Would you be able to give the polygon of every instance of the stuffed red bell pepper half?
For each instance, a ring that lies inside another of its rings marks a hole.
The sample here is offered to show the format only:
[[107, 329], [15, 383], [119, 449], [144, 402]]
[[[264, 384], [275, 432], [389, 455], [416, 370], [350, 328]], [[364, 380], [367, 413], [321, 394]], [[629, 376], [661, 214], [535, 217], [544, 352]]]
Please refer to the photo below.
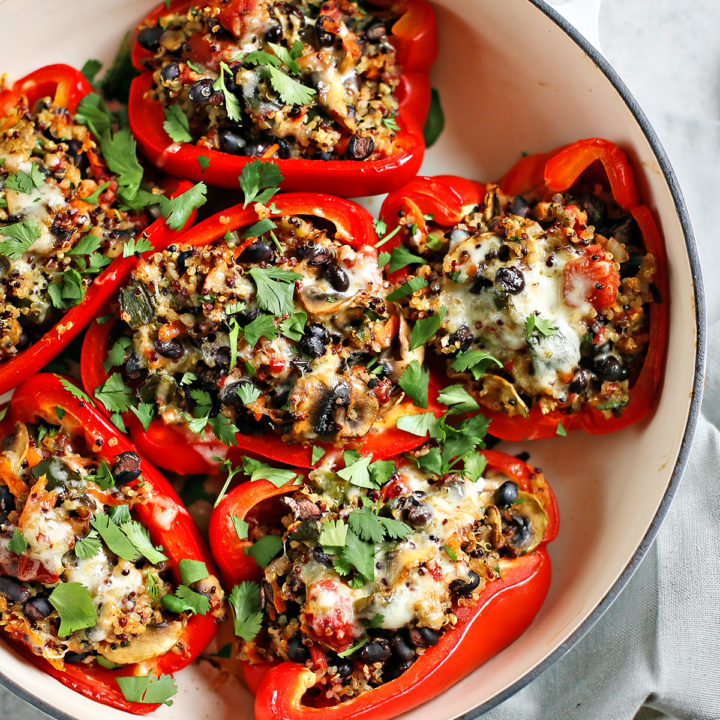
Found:
[[199, 3], [186, 1], [159, 5], [138, 28], [132, 60], [142, 75], [133, 81], [129, 109], [130, 124], [145, 155], [160, 168], [175, 175], [228, 187], [236, 187], [238, 173], [254, 157], [277, 159], [285, 178], [285, 190], [316, 190], [347, 196], [377, 194], [400, 186], [418, 172], [424, 152], [423, 127], [430, 103], [429, 72], [436, 56], [438, 40], [434, 14], [424, 0], [361, 3], [354, 0], [236, 0]]
[[134, 713], [146, 713], [171, 700], [176, 690], [171, 674], [193, 661], [211, 640], [223, 615], [223, 592], [214, 574], [212, 559], [192, 519], [169, 484], [95, 408], [82, 391], [60, 376], [39, 374], [16, 390], [2, 426], [2, 449], [0, 453], [0, 626], [12, 645], [36, 665], [72, 689], [96, 701]]
[[[133, 438], [145, 455], [158, 465], [182, 473], [215, 472], [218, 459], [236, 458], [250, 452], [296, 466], [311, 467], [322, 449], [333, 445], [357, 447], [379, 459], [413, 448], [422, 440], [396, 427], [397, 417], [428, 408], [440, 411], [435, 402], [435, 384], [422, 369], [422, 341], [409, 335], [407, 324], [386, 297], [386, 284], [378, 267], [372, 219], [363, 208], [347, 200], [319, 194], [291, 193], [264, 198], [267, 205], [234, 206], [196, 225], [167, 250], [142, 260], [119, 295], [119, 320], [90, 327], [81, 353], [84, 387], [114, 413], [124, 413]], [[406, 373], [418, 375], [425, 387], [407, 396]], [[258, 160], [244, 170], [245, 181], [259, 168], [275, 168]]]
[[406, 456], [378, 462], [351, 452], [330, 452], [301, 485], [293, 484], [294, 474], [248, 463], [243, 469], [257, 480], [240, 485], [222, 499], [210, 518], [210, 542], [228, 589], [237, 638], [237, 657], [242, 660], [247, 684], [255, 694], [255, 717], [259, 720], [328, 717], [382, 720], [399, 715], [443, 692], [518, 637], [537, 614], [549, 589], [550, 561], [545, 546], [558, 532], [558, 515], [554, 498], [541, 472], [515, 457], [481, 448], [487, 422], [480, 414], [457, 423], [449, 415], [478, 407], [468, 393], [456, 385], [444, 399], [453, 406], [440, 419], [429, 413], [408, 417], [411, 429], [432, 439]]
[[409, 322], [429, 324], [428, 346], [452, 380], [464, 382], [492, 421], [491, 434], [512, 440], [550, 437], [578, 427], [599, 434], [623, 428], [645, 417], [653, 408], [661, 380], [666, 340], [666, 261], [662, 240], [649, 209], [638, 204], [632, 169], [625, 154], [608, 141], [595, 138], [577, 142], [545, 155], [524, 157], [498, 184], [485, 186], [456, 177], [418, 178], [386, 198], [381, 215], [390, 228], [400, 228], [393, 240], [396, 246], [380, 258], [397, 287], [389, 296], [400, 303]]
[[[159, 188], [141, 184], [144, 173], [135, 156], [135, 144], [128, 129], [116, 129], [111, 115], [80, 72], [66, 65], [51, 65], [33, 72], [0, 92], [0, 392], [5, 392], [43, 368], [71, 342], [96, 314], [133, 267], [136, 253], [166, 244], [186, 222], [199, 199], [197, 190], [169, 201]], [[191, 188], [185, 181], [171, 185], [177, 192]], [[152, 220], [162, 212], [168, 219]]]

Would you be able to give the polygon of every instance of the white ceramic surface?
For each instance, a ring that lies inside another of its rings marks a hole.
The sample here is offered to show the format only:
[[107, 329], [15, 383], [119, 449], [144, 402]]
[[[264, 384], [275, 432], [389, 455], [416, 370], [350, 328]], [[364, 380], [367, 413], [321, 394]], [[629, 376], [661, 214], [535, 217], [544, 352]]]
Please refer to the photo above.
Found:
[[[654, 418], [615, 435], [594, 437], [575, 432], [571, 437], [522, 445], [531, 452], [531, 462], [542, 467], [557, 493], [561, 514], [561, 534], [550, 547], [554, 568], [553, 584], [547, 602], [528, 632], [506, 650], [437, 699], [408, 714], [407, 718], [449, 718], [467, 713], [507, 691], [565, 643], [603, 601], [628, 566], [638, 560], [637, 552], [661, 508], [683, 440], [692, 399], [698, 341], [694, 287], [685, 237], [668, 181], [648, 138], [625, 101], [587, 53], [539, 8], [527, 0], [436, 0], [442, 47], [432, 81], [440, 90], [446, 117], [446, 131], [427, 155], [423, 173], [453, 173], [484, 180], [497, 178], [524, 152], [542, 151], [578, 138], [601, 134], [626, 148], [638, 172], [641, 197], [656, 212], [665, 236], [669, 260], [670, 336], [666, 380]], [[62, 61], [80, 65], [90, 56], [110, 61], [123, 34], [149, 7], [142, 0], [76, 0], [60, 4], [46, 0], [33, 3], [33, 40], [11, 28], [27, 26], [28, 0], [1, 0], [0, 5], [0, 67], [12, 78], [46, 63]], [[158, 719], [241, 720], [252, 716], [252, 698], [239, 680], [227, 679], [220, 683], [206, 662], [177, 674], [179, 691], [172, 708], [164, 707], [155, 714]], [[18, 658], [6, 645], [0, 645], [0, 674], [36, 697], [36, 703], [54, 715], [87, 720], [125, 718], [125, 714], [99, 706], [67, 689]]]

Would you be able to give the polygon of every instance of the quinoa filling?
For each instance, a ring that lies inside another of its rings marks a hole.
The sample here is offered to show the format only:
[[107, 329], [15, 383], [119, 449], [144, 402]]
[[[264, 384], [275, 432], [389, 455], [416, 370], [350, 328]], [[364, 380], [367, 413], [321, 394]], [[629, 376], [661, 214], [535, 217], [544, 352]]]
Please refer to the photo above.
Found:
[[172, 139], [239, 155], [284, 158], [380, 160], [396, 153], [398, 99], [395, 95], [400, 73], [389, 32], [395, 18], [366, 10], [353, 0], [293, 0], [289, 2], [255, 0], [250, 11], [241, 13], [222, 2], [189, 5], [184, 11], [170, 13], [139, 29], [138, 44], [154, 54], [145, 64], [153, 73], [152, 96], [164, 103], [166, 115], [165, 127]]

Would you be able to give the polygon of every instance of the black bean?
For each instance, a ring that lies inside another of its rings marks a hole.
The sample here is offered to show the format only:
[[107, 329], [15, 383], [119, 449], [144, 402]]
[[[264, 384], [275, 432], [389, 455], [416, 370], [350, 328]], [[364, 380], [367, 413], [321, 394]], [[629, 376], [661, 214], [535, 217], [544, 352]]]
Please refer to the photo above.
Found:
[[608, 231], [608, 235], [613, 237], [618, 241], [628, 246], [633, 245], [638, 245], [639, 235], [639, 229], [636, 222], [633, 217], [628, 216], [618, 222]]
[[525, 285], [524, 277], [522, 271], [513, 266], [499, 268], [495, 276], [495, 283], [504, 291], [510, 294], [518, 294], [524, 289]]
[[364, 136], [353, 136], [348, 143], [346, 154], [349, 159], [360, 161], [364, 160], [370, 156], [374, 149], [374, 142], [372, 137]]
[[160, 73], [161, 79], [166, 82], [169, 82], [179, 77], [180, 72], [180, 68], [178, 63], [171, 63], [164, 65]]
[[241, 153], [246, 156], [258, 156], [263, 154], [268, 149], [269, 145], [268, 143], [261, 141], [246, 144], [244, 151]]
[[415, 652], [413, 648], [407, 644], [401, 635], [395, 634], [391, 640], [391, 644], [394, 658], [400, 663], [404, 663], [410, 660], [415, 656]]
[[64, 662], [74, 664], [81, 662], [94, 653], [88, 652], [82, 653], [70, 652], [66, 652], [64, 656]]
[[302, 350], [312, 357], [318, 358], [323, 356], [326, 351], [326, 347], [330, 342], [331, 338], [329, 333], [325, 327], [319, 323], [313, 323], [306, 326], [302, 337], [299, 344]]
[[637, 275], [643, 260], [643, 255], [638, 253], [630, 253], [628, 259], [620, 264], [620, 274], [621, 278], [633, 277]]
[[479, 575], [473, 570], [469, 571], [467, 579], [458, 578], [452, 581], [449, 585], [450, 592], [458, 596], [469, 596], [478, 587], [480, 580]]
[[432, 517], [432, 511], [428, 506], [418, 503], [415, 505], [406, 510], [406, 518], [409, 524], [414, 527], [418, 527], [426, 525]]
[[474, 294], [478, 294], [489, 288], [493, 286], [493, 282], [489, 279], [485, 277], [479, 272], [476, 276], [470, 289], [470, 292]]
[[178, 255], [176, 262], [177, 267], [180, 273], [183, 274], [186, 272], [188, 266], [187, 262], [194, 254], [194, 250], [182, 250]]
[[390, 665], [383, 670], [383, 680], [388, 681], [398, 677], [408, 670], [409, 670], [414, 662], [415, 658], [413, 658], [403, 663]]
[[440, 634], [436, 631], [430, 628], [424, 627], [417, 627], [410, 629], [409, 636], [410, 642], [416, 647], [425, 648], [436, 645], [440, 638]]
[[333, 663], [335, 665], [337, 673], [340, 677], [345, 678], [349, 677], [353, 671], [353, 665], [351, 661], [347, 659], [339, 659], [338, 661]]
[[510, 214], [522, 217], [527, 217], [530, 211], [530, 204], [521, 196], [519, 195], [514, 197], [510, 209]]
[[68, 152], [74, 165], [82, 171], [87, 169], [89, 165], [89, 161], [86, 154], [82, 150], [82, 143], [75, 139], [72, 139], [67, 142], [68, 148]]
[[470, 348], [474, 338], [473, 334], [467, 326], [462, 326], [448, 337], [449, 346], [457, 347], [458, 352], [464, 352]]
[[350, 282], [348, 274], [342, 267], [336, 263], [332, 262], [325, 265], [324, 269], [325, 275], [333, 288], [339, 292], [344, 292], [349, 289]]
[[321, 546], [315, 546], [313, 550], [313, 558], [319, 563], [324, 566], [329, 568], [333, 566], [333, 561], [332, 557], [322, 550]]
[[14, 496], [6, 485], [0, 485], [0, 512], [8, 513], [16, 508]]
[[325, 15], [319, 15], [317, 19], [315, 27], [319, 45], [322, 47], [327, 47], [332, 46], [335, 41], [335, 35], [331, 32], [325, 29], [326, 25], [329, 27], [333, 27], [335, 23], [331, 16]]
[[235, 314], [235, 316], [240, 324], [244, 326], [254, 320], [259, 316], [261, 311], [257, 307], [253, 307]]
[[495, 505], [499, 507], [506, 507], [511, 505], [518, 497], [518, 488], [515, 482], [508, 480], [501, 484], [495, 491], [493, 499]]
[[299, 244], [297, 248], [297, 254], [299, 258], [307, 260], [309, 265], [314, 266], [321, 266], [329, 262], [332, 256], [331, 251], [327, 248], [316, 244], [313, 240], [308, 242]]
[[213, 85], [214, 81], [210, 78], [204, 78], [190, 85], [188, 89], [188, 96], [191, 102], [197, 103], [208, 102], [213, 93]]
[[125, 374], [130, 379], [140, 379], [144, 373], [144, 369], [140, 364], [138, 357], [134, 352], [131, 352], [125, 364]]
[[511, 514], [512, 524], [512, 531], [510, 539], [511, 544], [516, 547], [520, 547], [526, 543], [530, 537], [531, 533], [531, 522], [529, 518], [525, 516], [513, 513]]
[[154, 347], [157, 353], [162, 356], [171, 359], [178, 359], [184, 354], [184, 350], [182, 344], [174, 340], [163, 341], [157, 338], [154, 343]]
[[54, 609], [46, 597], [42, 596], [37, 596], [26, 601], [23, 610], [25, 616], [34, 621], [38, 621], [50, 615]]
[[629, 370], [623, 365], [619, 359], [611, 355], [607, 355], [594, 360], [594, 370], [601, 379], [611, 381], [622, 381], [627, 379], [629, 375]]
[[4, 596], [12, 603], [23, 603], [30, 597], [31, 591], [16, 580], [6, 577], [0, 577], [0, 595]]
[[590, 380], [589, 374], [586, 370], [578, 369], [569, 385], [569, 390], [571, 393], [580, 394], [584, 393], [588, 388]]
[[244, 249], [238, 258], [238, 262], [247, 263], [251, 263], [270, 262], [273, 257], [273, 248], [269, 243], [263, 240], [258, 240], [253, 243]]
[[220, 346], [213, 349], [212, 354], [217, 366], [223, 366], [228, 365], [229, 367], [231, 357], [230, 350], [229, 346]]
[[219, 391], [218, 400], [223, 405], [241, 407], [243, 403], [238, 395], [238, 391], [243, 385], [250, 384], [248, 380], [240, 380], [242, 381], [226, 382]]
[[331, 435], [337, 432], [337, 424], [335, 421], [335, 414], [338, 407], [348, 407], [350, 399], [350, 392], [348, 384], [344, 381], [339, 383], [329, 392], [324, 397], [321, 403], [315, 418], [313, 426], [315, 432], [321, 435]]
[[113, 458], [112, 475], [116, 485], [124, 485], [140, 477], [140, 456], [131, 450], [120, 453]]
[[225, 130], [220, 133], [220, 141], [223, 150], [231, 154], [244, 155], [246, 150], [247, 142], [245, 138], [241, 134], [231, 130]]
[[379, 21], [369, 24], [365, 29], [365, 35], [368, 40], [372, 42], [377, 42], [383, 39], [387, 34], [387, 29], [384, 23]]
[[307, 661], [310, 655], [307, 647], [303, 645], [301, 635], [295, 635], [287, 642], [287, 653], [288, 657], [292, 662], [303, 663]]
[[140, 46], [149, 51], [155, 51], [159, 49], [161, 38], [164, 32], [163, 28], [157, 26], [148, 27], [144, 28], [137, 33], [137, 41]]
[[266, 42], [270, 42], [277, 43], [282, 39], [283, 35], [283, 30], [281, 24], [277, 24], [269, 27], [265, 33], [264, 38]]
[[330, 151], [320, 151], [315, 154], [315, 159], [326, 161], [333, 160], [333, 153]]
[[365, 644], [360, 650], [358, 654], [358, 658], [363, 664], [370, 665], [376, 663], [384, 663], [391, 657], [392, 653], [390, 643], [384, 639], [375, 639]]

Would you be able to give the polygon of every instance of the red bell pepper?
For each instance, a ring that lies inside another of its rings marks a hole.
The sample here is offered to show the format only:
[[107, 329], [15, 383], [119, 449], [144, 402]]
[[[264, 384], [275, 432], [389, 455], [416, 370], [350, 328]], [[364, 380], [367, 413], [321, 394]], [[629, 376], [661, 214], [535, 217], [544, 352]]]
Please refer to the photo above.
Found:
[[[293, 720], [316, 718], [384, 720], [405, 712], [436, 696], [477, 668], [523, 633], [540, 609], [549, 588], [551, 571], [550, 558], [544, 546], [555, 538], [559, 525], [557, 507], [553, 493], [532, 467], [517, 458], [487, 449], [484, 453], [489, 467], [505, 473], [523, 490], [540, 495], [549, 522], [542, 544], [532, 553], [514, 559], [503, 568], [502, 578], [487, 583], [475, 604], [458, 606], [454, 611], [458, 619], [454, 628], [442, 634], [438, 643], [425, 651], [404, 674], [359, 696], [334, 706], [318, 708], [303, 704], [303, 696], [315, 683], [315, 674], [305, 666], [290, 662], [254, 665], [243, 662], [243, 670], [249, 686], [256, 696], [254, 712], [257, 720]], [[246, 519], [249, 515], [263, 525], [278, 521], [284, 513], [273, 500], [281, 494], [294, 492], [296, 488], [289, 486], [278, 488], [264, 480], [241, 484], [222, 499], [210, 518], [210, 543], [227, 586], [247, 580], [258, 580], [263, 573], [252, 557], [243, 552], [250, 542], [238, 540], [232, 518]]]
[[[236, 434], [237, 445], [229, 448], [221, 443], [207, 429], [205, 439], [183, 427], [166, 425], [159, 419], [153, 419], [146, 432], [130, 412], [125, 420], [134, 442], [143, 453], [159, 466], [178, 473], [188, 474], [217, 472], [218, 464], [214, 457], [226, 457], [237, 463], [241, 456], [249, 454], [268, 458], [297, 467], [312, 467], [312, 443], [286, 444], [279, 435], [252, 435]], [[273, 201], [274, 208], [268, 216], [299, 215], [321, 218], [334, 224], [336, 239], [359, 249], [364, 247], [366, 252], [376, 254], [372, 243], [376, 238], [371, 217], [365, 209], [350, 201], [326, 195], [310, 193], [289, 193], [276, 196]], [[423, 439], [394, 427], [397, 417], [423, 411], [406, 398], [384, 418], [381, 427], [374, 428], [362, 442], [360, 451], [379, 459], [406, 452], [422, 443]], [[226, 233], [252, 225], [259, 217], [253, 208], [236, 205], [201, 222], [175, 240], [178, 245], [204, 246], [222, 239]], [[105, 324], [92, 323], [85, 337], [81, 357], [81, 373], [85, 389], [90, 395], [109, 377], [103, 366], [108, 350], [108, 342], [115, 320], [111, 319]], [[437, 404], [436, 397], [439, 385], [431, 375], [428, 408], [440, 416], [444, 408]]]
[[[662, 238], [652, 214], [646, 206], [639, 205], [633, 170], [625, 154], [614, 143], [598, 138], [591, 138], [567, 145], [545, 154], [530, 155], [523, 158], [498, 182], [505, 193], [514, 195], [531, 192], [538, 197], [546, 197], [572, 188], [582, 175], [590, 174], [593, 179], [608, 188], [616, 202], [633, 216], [640, 230], [646, 252], [652, 253], [656, 261], [655, 283], [663, 302], [652, 302], [649, 307], [649, 340], [641, 371], [630, 388], [630, 400], [620, 416], [607, 418], [602, 411], [585, 405], [579, 413], [552, 411], [544, 415], [538, 406], [531, 407], [527, 417], [508, 417], [505, 413], [483, 409], [483, 413], [492, 419], [490, 430], [492, 434], [505, 440], [541, 439], [555, 436], [560, 422], [567, 431], [581, 428], [590, 433], [599, 434], [620, 430], [646, 417], [654, 407], [662, 377], [667, 337], [667, 260]], [[462, 218], [462, 207], [478, 202], [482, 194], [482, 185], [451, 176], [441, 176], [434, 178], [419, 178], [387, 196], [380, 213], [390, 229], [397, 223], [398, 211], [404, 211], [422, 229], [426, 227], [423, 214], [432, 213], [436, 223], [449, 228]]]
[[[67, 311], [58, 322], [36, 342], [7, 361], [0, 363], [0, 393], [6, 392], [41, 370], [72, 342], [101, 309], [131, 272], [137, 262], [135, 257], [124, 258], [119, 257], [107, 266], [92, 282], [80, 303]], [[71, 113], [75, 112], [81, 99], [93, 89], [81, 73], [68, 65], [58, 64], [43, 67], [16, 81], [13, 86], [0, 92], [0, 116], [6, 116], [24, 96], [31, 107], [41, 98], [51, 96], [54, 105], [65, 108]], [[157, 219], [143, 233], [156, 250], [166, 247], [180, 232], [169, 229], [163, 219]], [[192, 187], [190, 182], [182, 180], [172, 182], [168, 187], [174, 196]], [[193, 215], [187, 223], [192, 223]]]
[[[343, 196], [360, 196], [384, 193], [405, 183], [419, 171], [424, 152], [423, 128], [430, 103], [429, 72], [437, 54], [438, 38], [434, 13], [425, 0], [406, 0], [404, 12], [393, 25], [391, 41], [395, 47], [402, 73], [397, 91], [399, 110], [396, 120], [401, 128], [395, 137], [400, 151], [388, 158], [374, 161], [295, 159], [276, 159], [284, 178], [281, 186], [286, 190], [306, 190], [330, 192]], [[228, 188], [237, 188], [238, 177], [244, 166], [256, 158], [239, 156], [187, 143], [174, 143], [162, 127], [165, 120], [163, 104], [151, 96], [152, 73], [145, 71], [144, 61], [152, 55], [135, 41], [132, 55], [134, 66], [143, 73], [133, 81], [129, 99], [129, 119], [131, 128], [144, 154], [161, 169], [176, 176], [193, 179]], [[169, 12], [165, 4], [161, 4], [147, 16], [143, 23], [153, 23]], [[185, 1], [170, 4], [170, 12], [182, 11], [194, 3]], [[208, 158], [203, 168], [197, 159], [201, 156]]]
[[[17, 389], [11, 400], [9, 416], [13, 422], [32, 423], [39, 421], [60, 426], [71, 435], [82, 437], [92, 451], [110, 464], [116, 454], [135, 450], [134, 446], [94, 407], [84, 400], [79, 390], [68, 391], [59, 376], [40, 373]], [[200, 654], [215, 634], [217, 627], [212, 614], [203, 615], [194, 615], [188, 620], [182, 640], [183, 652], [172, 651], [143, 663], [110, 670], [96, 665], [66, 664], [64, 670], [58, 669], [20, 644], [20, 648], [29, 660], [70, 688], [94, 700], [132, 713], [143, 714], [157, 709], [159, 705], [126, 701], [115, 679], [120, 676], [174, 673], [188, 664]], [[146, 461], [142, 460], [142, 480], [149, 501], [132, 506], [133, 515], [147, 528], [154, 544], [161, 544], [169, 558], [168, 562], [179, 584], [178, 562], [183, 559], [204, 561], [211, 574], [215, 573], [212, 558], [196, 525], [174, 490], [160, 473]], [[63, 418], [59, 421], [56, 407], [65, 410]]]

